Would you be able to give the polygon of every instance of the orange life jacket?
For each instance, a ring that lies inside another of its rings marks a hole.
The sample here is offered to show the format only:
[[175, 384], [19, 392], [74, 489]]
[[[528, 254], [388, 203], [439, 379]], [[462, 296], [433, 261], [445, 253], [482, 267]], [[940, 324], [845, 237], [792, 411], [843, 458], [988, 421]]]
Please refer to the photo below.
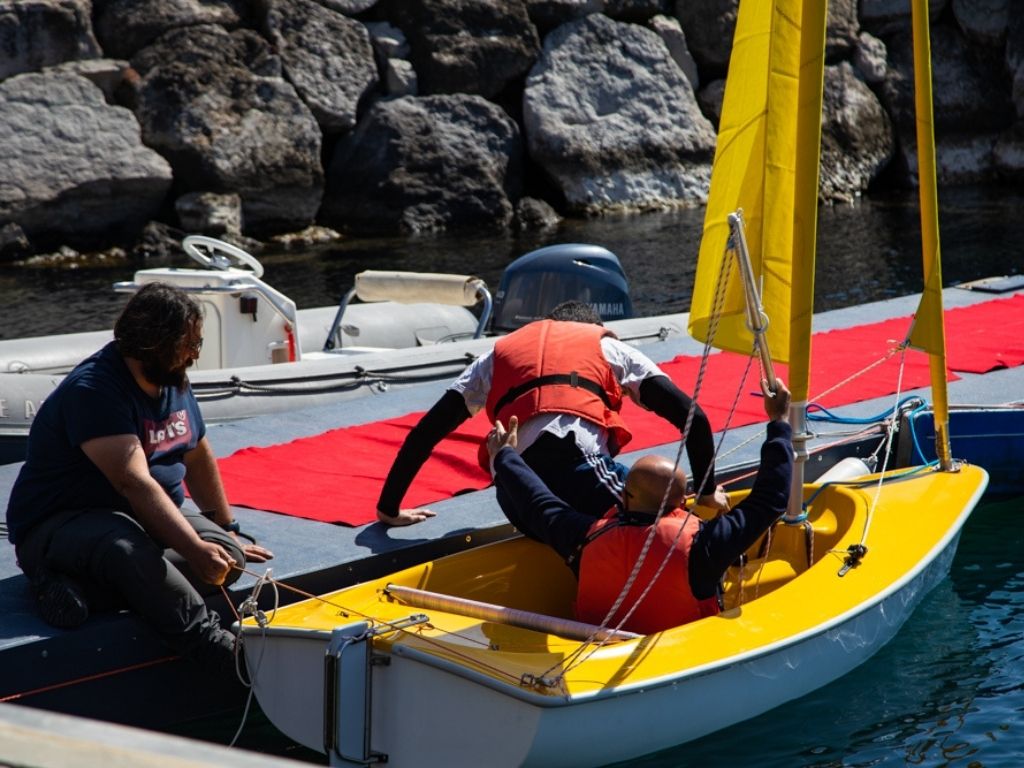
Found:
[[600, 347], [601, 338], [615, 334], [598, 325], [565, 321], [543, 320], [531, 323], [497, 341], [494, 349], [492, 382], [486, 404], [486, 413], [492, 423], [499, 419], [507, 426], [512, 415], [517, 416], [521, 424], [539, 413], [561, 413], [578, 415], [603, 427], [609, 434], [609, 450], [613, 456], [633, 438], [619, 414], [622, 403], [622, 390]]
[[[691, 592], [688, 573], [689, 554], [700, 527], [699, 518], [678, 508], [659, 519], [655, 537], [632, 587], [609, 625], [615, 626], [634, 604], [661, 566], [667, 552], [673, 552], [654, 585], [623, 627], [628, 631], [650, 634], [719, 613], [717, 597], [699, 600]], [[628, 517], [616, 507], [591, 526], [581, 553], [576, 613], [579, 620], [599, 625], [619, 595], [633, 569], [649, 533], [650, 525]], [[675, 540], [681, 526], [683, 531]]]

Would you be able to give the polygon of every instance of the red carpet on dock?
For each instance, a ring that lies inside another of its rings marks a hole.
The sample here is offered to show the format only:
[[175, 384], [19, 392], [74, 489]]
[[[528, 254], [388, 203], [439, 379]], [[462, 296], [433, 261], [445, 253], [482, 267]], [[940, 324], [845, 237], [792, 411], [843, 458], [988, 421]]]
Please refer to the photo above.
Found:
[[[412, 413], [398, 418], [328, 431], [322, 434], [268, 447], [243, 449], [219, 461], [229, 503], [322, 521], [357, 526], [376, 520], [375, 508], [381, 486], [398, 448], [423, 413]], [[908, 331], [910, 316], [877, 323], [813, 335], [811, 400], [828, 409], [896, 393], [900, 355], [894, 354], [871, 370], [820, 398], [816, 397], [883, 358], [888, 350], [898, 346]], [[949, 371], [980, 373], [1024, 364], [1024, 295], [946, 311], [947, 359]], [[425, 506], [464, 491], [483, 489], [491, 477], [477, 464], [477, 448], [490, 426], [480, 413], [443, 441], [421, 470], [403, 503], [407, 507]], [[736, 400], [730, 429], [763, 421], [757, 362], [751, 366], [737, 398], [737, 386], [749, 362], [736, 354], [716, 353], [710, 357], [698, 400], [717, 432], [723, 429]], [[638, 450], [679, 440], [671, 424], [627, 401], [623, 414], [635, 437], [625, 450]], [[693, 393], [700, 364], [700, 356], [680, 356], [660, 366], [684, 391]], [[903, 392], [928, 385], [929, 376], [927, 357], [913, 349], [908, 352], [902, 384]], [[778, 373], [785, 381], [788, 372], [782, 366]]]

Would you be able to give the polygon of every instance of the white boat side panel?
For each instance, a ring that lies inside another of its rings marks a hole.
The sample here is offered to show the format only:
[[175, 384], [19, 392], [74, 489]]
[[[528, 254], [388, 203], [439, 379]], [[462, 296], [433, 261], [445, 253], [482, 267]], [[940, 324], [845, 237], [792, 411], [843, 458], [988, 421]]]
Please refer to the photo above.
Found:
[[255, 694], [269, 720], [288, 737], [308, 748], [323, 752], [324, 661], [330, 638], [330, 633], [289, 631], [276, 632], [270, 627], [265, 633], [256, 628], [247, 628], [243, 637], [243, 646], [249, 677], [253, 682]]

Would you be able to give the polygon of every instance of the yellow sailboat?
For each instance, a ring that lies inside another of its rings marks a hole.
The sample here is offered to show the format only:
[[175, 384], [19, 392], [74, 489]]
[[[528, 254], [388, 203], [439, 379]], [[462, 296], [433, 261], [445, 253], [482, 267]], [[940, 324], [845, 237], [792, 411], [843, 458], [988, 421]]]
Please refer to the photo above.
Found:
[[[591, 766], [629, 759], [689, 741], [768, 710], [830, 682], [857, 667], [894, 636], [923, 596], [947, 574], [962, 526], [985, 490], [988, 476], [979, 467], [957, 466], [944, 448], [940, 466], [911, 467], [841, 482], [798, 484], [793, 495], [795, 526], [781, 522], [748, 553], [747, 564], [726, 574], [726, 611], [658, 634], [639, 636], [572, 622], [575, 580], [560, 558], [535, 541], [515, 539], [473, 549], [287, 607], [240, 625], [247, 662], [262, 709], [286, 735], [329, 756], [332, 765], [360, 765], [385, 760], [394, 766], [522, 765]], [[788, 362], [799, 432], [807, 397], [825, 20], [824, 4], [814, 0], [744, 0], [740, 7], [691, 318], [691, 333], [721, 348], [750, 353], [759, 310], [748, 309], [744, 282], [759, 290], [768, 316], [763, 359]], [[930, 181], [931, 129], [927, 124], [920, 145], [926, 284], [911, 341], [931, 353], [939, 440], [946, 440], [943, 419], [945, 374], [934, 186]], [[927, 2], [914, 4], [920, 82], [927, 85]], [[746, 281], [722, 261], [743, 239], [751, 257]], [[931, 109], [928, 88], [919, 87], [918, 116]], [[728, 216], [741, 210], [747, 230], [729, 229]]]

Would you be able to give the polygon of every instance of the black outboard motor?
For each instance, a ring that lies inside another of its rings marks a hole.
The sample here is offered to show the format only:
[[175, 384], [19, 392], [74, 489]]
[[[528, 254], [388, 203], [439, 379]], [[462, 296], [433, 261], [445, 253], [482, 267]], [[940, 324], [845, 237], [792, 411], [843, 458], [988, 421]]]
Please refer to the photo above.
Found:
[[502, 277], [495, 301], [492, 329], [497, 332], [512, 331], [532, 321], [546, 317], [553, 308], [564, 301], [575, 300], [591, 304], [605, 322], [633, 317], [633, 309], [626, 278], [618, 258], [604, 247], [587, 244], [556, 244], [524, 254], [508, 266]]

